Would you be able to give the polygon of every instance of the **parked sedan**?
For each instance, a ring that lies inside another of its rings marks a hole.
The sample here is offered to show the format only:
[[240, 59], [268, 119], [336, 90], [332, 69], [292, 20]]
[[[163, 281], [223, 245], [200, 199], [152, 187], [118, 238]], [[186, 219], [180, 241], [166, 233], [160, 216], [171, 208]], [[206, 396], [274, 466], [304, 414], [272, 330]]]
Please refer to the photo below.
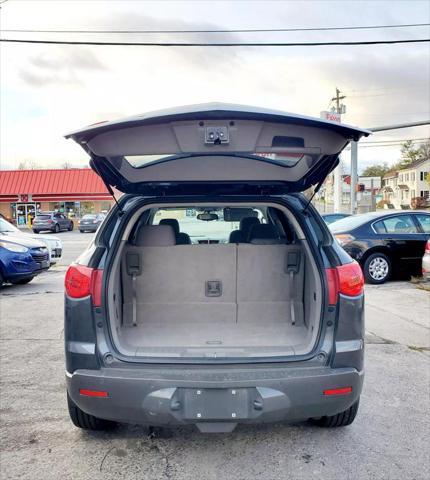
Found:
[[30, 282], [36, 275], [49, 268], [49, 257], [48, 250], [44, 244], [35, 240], [28, 238], [24, 238], [24, 236], [8, 237], [1, 235], [0, 238], [0, 286], [7, 282], [15, 284], [24, 284]]
[[421, 211], [401, 212], [393, 211], [389, 212], [375, 212], [351, 216], [338, 221], [329, 226], [335, 237], [349, 255], [359, 262], [363, 270], [365, 278], [368, 283], [381, 284], [385, 282], [394, 275], [420, 275], [422, 258], [424, 254], [426, 243], [430, 236], [430, 213]]
[[42, 231], [50, 231], [56, 233], [60, 232], [61, 230], [65, 230], [72, 231], [74, 227], [73, 221], [66, 217], [63, 213], [53, 212], [41, 212], [36, 215], [33, 221], [32, 226], [33, 232], [37, 234]]
[[87, 214], [82, 217], [82, 218], [79, 223], [79, 230], [81, 233], [90, 232], [95, 232], [98, 228], [105, 218], [105, 214]]
[[38, 241], [43, 243], [47, 246], [49, 254], [49, 258], [50, 264], [56, 263], [59, 258], [61, 258], [63, 246], [61, 240], [57, 237], [53, 235], [34, 235], [26, 233], [19, 229], [3, 218], [0, 218], [0, 233], [4, 235], [13, 237], [17, 236], [24, 236], [28, 238], [32, 238]]
[[330, 213], [332, 214], [326, 213], [328, 214], [322, 214], [321, 216], [326, 224], [329, 225], [339, 220], [347, 217], [351, 215], [350, 214], [342, 213]]

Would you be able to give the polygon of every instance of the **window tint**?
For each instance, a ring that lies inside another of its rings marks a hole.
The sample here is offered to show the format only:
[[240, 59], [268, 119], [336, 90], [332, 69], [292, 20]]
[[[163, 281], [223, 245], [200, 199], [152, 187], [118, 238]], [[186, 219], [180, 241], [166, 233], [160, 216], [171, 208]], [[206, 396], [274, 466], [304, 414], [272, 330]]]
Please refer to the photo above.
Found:
[[387, 233], [385, 226], [383, 221], [379, 221], [374, 224], [373, 227], [376, 232], [376, 233], [381, 234]]
[[372, 217], [365, 214], [358, 214], [360, 215], [355, 215], [343, 218], [332, 223], [329, 227], [332, 232], [336, 233], [338, 232], [351, 230], [356, 228], [370, 221]]
[[379, 233], [400, 234], [417, 233], [417, 229], [410, 215], [402, 215], [400, 216], [396, 216], [390, 217], [380, 221], [374, 224], [375, 231]]
[[415, 216], [425, 233], [430, 233], [430, 215], [418, 214]]
[[51, 215], [38, 215], [35, 217], [39, 220], [49, 220], [51, 217]]

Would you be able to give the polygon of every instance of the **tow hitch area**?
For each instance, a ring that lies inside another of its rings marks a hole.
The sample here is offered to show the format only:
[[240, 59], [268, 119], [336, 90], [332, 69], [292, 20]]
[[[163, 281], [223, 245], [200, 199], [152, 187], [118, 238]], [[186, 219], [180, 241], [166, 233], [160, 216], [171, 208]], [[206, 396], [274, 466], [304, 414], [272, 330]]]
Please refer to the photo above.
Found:
[[144, 399], [144, 408], [148, 410], [153, 419], [172, 416], [185, 423], [195, 423], [201, 432], [230, 432], [235, 428], [236, 422], [268, 415], [272, 412], [287, 408], [290, 403], [286, 395], [282, 392], [274, 389], [263, 387], [253, 387], [251, 388], [168, 388], [152, 392]]

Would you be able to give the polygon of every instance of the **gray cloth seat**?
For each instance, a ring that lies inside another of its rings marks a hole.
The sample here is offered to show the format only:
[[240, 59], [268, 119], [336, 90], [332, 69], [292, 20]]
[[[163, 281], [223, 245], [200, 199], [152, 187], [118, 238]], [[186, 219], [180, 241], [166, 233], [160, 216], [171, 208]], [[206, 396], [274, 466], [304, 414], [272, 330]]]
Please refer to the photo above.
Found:
[[156, 246], [172, 246], [176, 245], [176, 240], [174, 230], [170, 225], [141, 225], [138, 230], [135, 237], [134, 245], [141, 247]]
[[242, 231], [238, 230], [235, 230], [231, 232], [229, 238], [229, 243], [235, 243], [237, 244], [242, 243], [246, 243], [246, 239], [244, 234]]
[[256, 217], [243, 217], [240, 221], [239, 229], [231, 232], [229, 239], [229, 243], [246, 243], [249, 241], [248, 239], [251, 228], [255, 225], [260, 224], [260, 220]]
[[188, 234], [181, 232], [180, 233], [180, 228], [178, 220], [171, 218], [166, 218], [161, 220], [160, 219], [159, 225], [168, 225], [172, 227], [174, 231], [175, 236], [177, 245], [187, 245], [191, 244], [191, 240]]
[[281, 238], [275, 226], [270, 224], [259, 224], [252, 225], [249, 235], [249, 243], [262, 245], [279, 244], [286, 243]]
[[[173, 328], [211, 329], [210, 325], [234, 325], [238, 323], [244, 326], [255, 325], [255, 331], [260, 331], [260, 325], [278, 325], [289, 324], [292, 301], [296, 306], [296, 325], [303, 324], [303, 283], [304, 263], [300, 245], [264, 244], [264, 241], [279, 242], [271, 225], [260, 225], [254, 231], [261, 236], [263, 231], [268, 238], [253, 238], [256, 244], [175, 245], [174, 229], [169, 225], [143, 226], [138, 230], [134, 244], [126, 244], [122, 264], [122, 273], [125, 323], [130, 325], [133, 293], [132, 279], [126, 258], [138, 259], [140, 267], [135, 279], [138, 325], [169, 325]], [[299, 271], [292, 279], [285, 269], [290, 252], [298, 252], [301, 258]], [[219, 285], [219, 295], [207, 295], [208, 284], [213, 282]], [[212, 337], [208, 336], [207, 340], [212, 341]]]

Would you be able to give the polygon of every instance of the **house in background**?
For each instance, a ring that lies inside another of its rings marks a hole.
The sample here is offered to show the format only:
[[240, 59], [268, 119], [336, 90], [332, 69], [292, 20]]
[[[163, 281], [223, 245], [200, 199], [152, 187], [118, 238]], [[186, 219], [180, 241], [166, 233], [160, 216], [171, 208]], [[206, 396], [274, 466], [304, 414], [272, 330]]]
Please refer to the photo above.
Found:
[[398, 179], [398, 171], [392, 171], [385, 174], [382, 179], [382, 185], [381, 192], [384, 200], [389, 204], [395, 205]]
[[392, 204], [398, 209], [405, 208], [410, 208], [412, 199], [419, 197], [424, 199], [428, 202], [430, 198], [430, 185], [426, 178], [430, 171], [430, 159], [421, 159], [412, 162], [404, 168], [395, 172], [390, 172], [383, 176], [383, 185], [382, 189], [383, 199]]
[[[368, 204], [367, 199], [378, 194], [381, 187], [381, 177], [369, 177], [359, 176], [357, 183], [357, 199], [358, 203]], [[350, 175], [342, 175], [341, 189], [342, 191], [342, 205], [350, 205], [351, 178]], [[333, 174], [330, 174], [327, 179], [324, 185], [324, 190], [323, 190], [326, 202], [330, 204], [334, 202], [334, 181]]]

